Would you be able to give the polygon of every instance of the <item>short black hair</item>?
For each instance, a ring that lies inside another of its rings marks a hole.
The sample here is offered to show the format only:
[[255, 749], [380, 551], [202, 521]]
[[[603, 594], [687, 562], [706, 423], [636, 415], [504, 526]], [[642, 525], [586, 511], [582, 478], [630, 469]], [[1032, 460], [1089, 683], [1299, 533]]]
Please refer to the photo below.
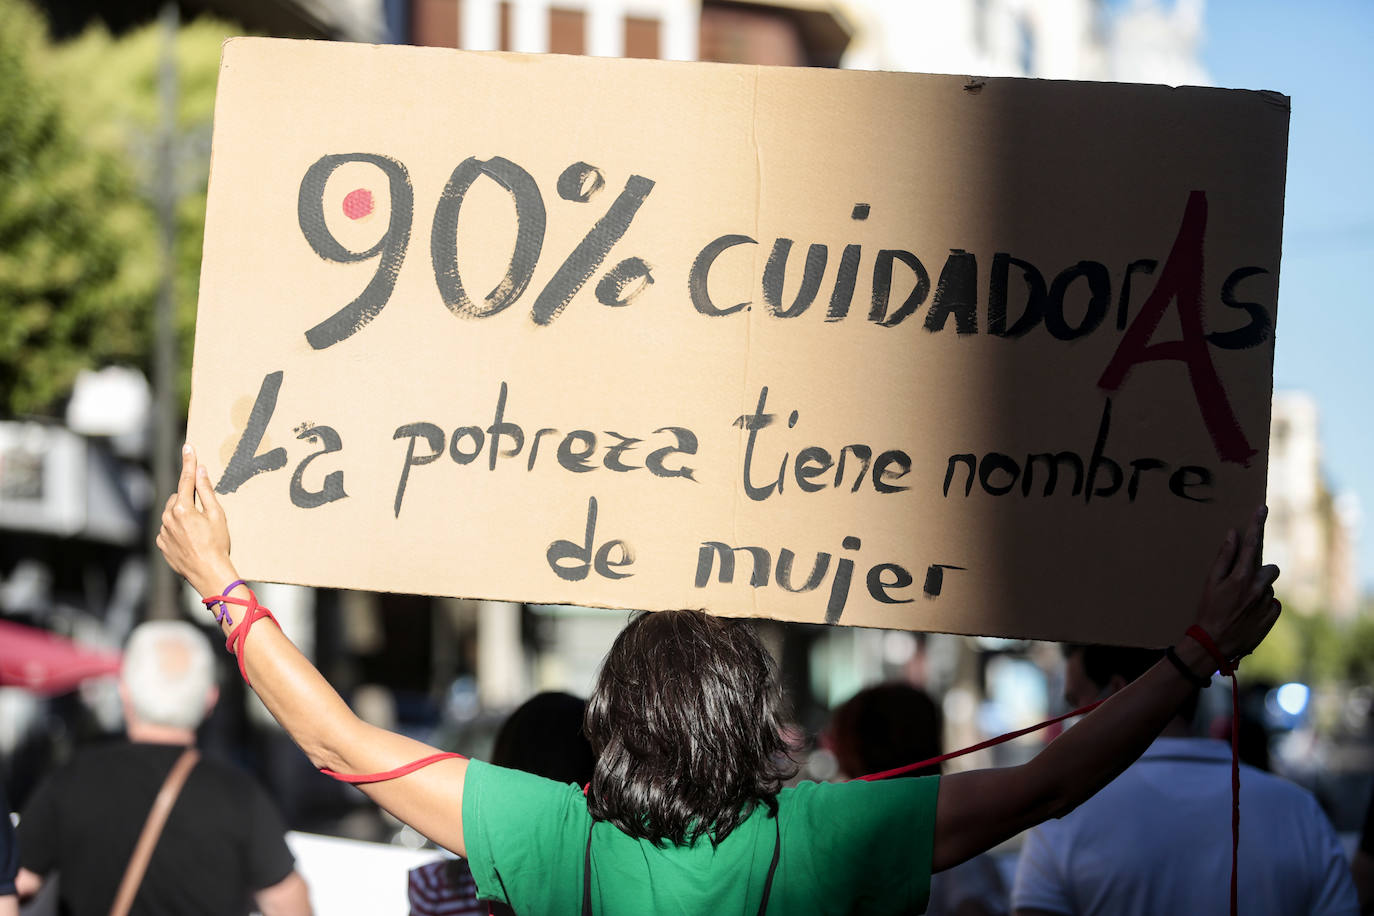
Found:
[[[1165, 656], [1165, 650], [1159, 649], [1099, 645], [1065, 644], [1064, 653], [1066, 658], [1075, 654], [1080, 654], [1085, 675], [1100, 689], [1106, 689], [1113, 677], [1119, 675], [1128, 683], [1138, 678]], [[1201, 692], [1195, 689], [1192, 695], [1180, 706], [1178, 714], [1190, 725], [1196, 717]]]
[[796, 769], [782, 734], [782, 699], [771, 656], [748, 623], [717, 618], [696, 610], [641, 613], [620, 633], [606, 657], [587, 707], [585, 729], [598, 759], [587, 800], [593, 818], [610, 822], [627, 834], [657, 844], [690, 845], [705, 835], [719, 843], [761, 803], [776, 813], [776, 794]]
[[491, 758], [492, 764], [524, 771], [560, 782], [586, 785], [591, 779], [595, 760], [590, 743], [582, 730], [586, 702], [570, 693], [544, 692], [532, 697], [514, 711], [502, 725], [496, 736]]
[[1076, 653], [1081, 655], [1084, 673], [1100, 689], [1105, 689], [1117, 674], [1128, 683], [1134, 681], [1164, 656], [1164, 650], [1154, 649], [1091, 644], [1065, 644], [1064, 649], [1065, 658]]
[[[823, 738], [846, 776], [855, 777], [882, 772], [939, 756], [942, 751], [943, 718], [940, 708], [924, 690], [907, 683], [891, 682], [865, 688], [835, 710]], [[937, 775], [941, 768], [937, 763], [907, 775]]]

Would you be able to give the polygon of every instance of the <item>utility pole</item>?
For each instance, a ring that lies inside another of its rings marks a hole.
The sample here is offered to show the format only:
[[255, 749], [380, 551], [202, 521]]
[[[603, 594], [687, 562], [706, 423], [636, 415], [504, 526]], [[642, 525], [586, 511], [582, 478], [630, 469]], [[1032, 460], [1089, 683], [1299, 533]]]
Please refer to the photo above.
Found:
[[162, 55], [159, 77], [161, 116], [158, 152], [158, 172], [155, 183], [158, 214], [162, 232], [162, 276], [155, 314], [154, 410], [155, 418], [153, 453], [154, 494], [149, 535], [150, 589], [147, 616], [152, 620], [179, 617], [176, 579], [153, 542], [160, 524], [161, 505], [175, 487], [179, 469], [179, 416], [177, 390], [177, 347], [175, 291], [176, 261], [175, 254], [178, 178], [176, 169], [177, 101], [176, 39], [179, 28], [179, 11], [175, 2], [167, 2], [161, 11]]

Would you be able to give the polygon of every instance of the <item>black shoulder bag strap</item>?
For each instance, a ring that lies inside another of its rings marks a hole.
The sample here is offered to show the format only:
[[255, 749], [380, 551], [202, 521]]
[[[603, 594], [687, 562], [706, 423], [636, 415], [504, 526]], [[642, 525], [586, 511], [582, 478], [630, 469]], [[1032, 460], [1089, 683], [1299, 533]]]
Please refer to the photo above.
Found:
[[199, 758], [199, 754], [194, 747], [187, 747], [170, 768], [149, 812], [123, 876], [110, 910], [111, 916], [124, 916], [129, 912], [165, 823], [186, 781]]
[[775, 846], [763, 893], [758, 916], [763, 916], [766, 912], [776, 871], [780, 858], [780, 849], [781, 843], [779, 814], [775, 811], [772, 816], [775, 823]]
[[[766, 880], [758, 916], [765, 916], [777, 867], [779, 863], [781, 842], [779, 817], [775, 812], [773, 818], [775, 825], [775, 847]], [[582, 916], [592, 916], [591, 889], [591, 869], [590, 858], [592, 834], [590, 827], [584, 855], [584, 879]]]

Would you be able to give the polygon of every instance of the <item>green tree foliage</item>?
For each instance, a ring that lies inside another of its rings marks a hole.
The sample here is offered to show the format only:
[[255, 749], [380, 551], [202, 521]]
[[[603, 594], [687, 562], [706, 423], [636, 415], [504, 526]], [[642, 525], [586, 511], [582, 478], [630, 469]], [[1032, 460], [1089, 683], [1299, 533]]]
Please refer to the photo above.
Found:
[[1351, 620], [1335, 620], [1327, 613], [1309, 613], [1286, 605], [1278, 622], [1253, 655], [1244, 661], [1240, 669], [1247, 678], [1281, 683], [1298, 680], [1311, 684], [1374, 683], [1374, 614], [1367, 610]]
[[1242, 661], [1239, 669], [1247, 681], [1252, 679], [1283, 683], [1297, 678], [1303, 667], [1301, 637], [1299, 630], [1301, 623], [1298, 613], [1286, 605], [1279, 620], [1252, 655]]
[[[57, 409], [80, 369], [115, 363], [135, 365], [151, 376], [154, 308], [163, 267], [162, 238], [155, 205], [169, 178], [160, 158], [161, 114], [159, 79], [164, 37], [156, 22], [116, 39], [97, 26], [73, 41], [55, 45], [47, 40], [40, 18], [20, 0], [0, 1], [0, 261], [0, 413], [44, 413]], [[189, 397], [190, 360], [203, 231], [212, 116], [220, 43], [235, 31], [223, 23], [200, 19], [180, 29], [176, 38], [177, 118], [172, 148], [177, 199], [174, 269], [181, 400]]]
[[[204, 226], [213, 110], [222, 41], [242, 31], [218, 21], [201, 17], [179, 28], [174, 47], [176, 70], [176, 128], [172, 144], [173, 176], [164, 172], [159, 144], [162, 127], [162, 103], [158, 91], [166, 37], [159, 23], [151, 23], [116, 39], [100, 26], [88, 29], [81, 37], [54, 48], [52, 76], [66, 106], [86, 126], [91, 144], [126, 161], [137, 182], [155, 231], [159, 231], [152, 215], [166, 182], [173, 181], [177, 197], [174, 258], [177, 337], [179, 341], [179, 394], [184, 404], [189, 398], [190, 368]], [[153, 244], [161, 246], [160, 236], [154, 235]]]
[[41, 58], [49, 49], [38, 15], [15, 0], [0, 0], [0, 191], [0, 411], [11, 414], [53, 411], [82, 368], [114, 363], [144, 364], [158, 267], [148, 215], [118, 160], [87, 145], [79, 127], [44, 77]]
[[1353, 621], [1345, 638], [1347, 665], [1346, 677], [1350, 684], [1374, 685], [1374, 608], [1367, 603], [1360, 615]]

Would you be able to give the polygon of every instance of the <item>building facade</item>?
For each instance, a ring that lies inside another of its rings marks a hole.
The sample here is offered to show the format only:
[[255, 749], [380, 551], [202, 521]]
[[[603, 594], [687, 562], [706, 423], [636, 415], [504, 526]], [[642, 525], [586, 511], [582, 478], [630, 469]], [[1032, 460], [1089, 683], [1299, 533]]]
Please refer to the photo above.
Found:
[[1355, 562], [1358, 510], [1353, 495], [1334, 492], [1323, 471], [1318, 406], [1313, 396], [1302, 392], [1277, 392], [1274, 397], [1271, 427], [1267, 502], [1271, 510], [1266, 533], [1265, 560], [1279, 564], [1283, 572], [1277, 588], [1287, 607], [1302, 613], [1323, 613], [1346, 620], [1357, 612], [1359, 604], [1359, 581]]
[[846, 67], [999, 76], [1164, 83], [1174, 85], [1208, 83], [1199, 55], [1203, 6], [1201, 0], [1134, 0], [1128, 3], [1108, 3], [1101, 0], [952, 0], [940, 3], [899, 0], [854, 0], [847, 4], [857, 25], [856, 37], [844, 59]]

